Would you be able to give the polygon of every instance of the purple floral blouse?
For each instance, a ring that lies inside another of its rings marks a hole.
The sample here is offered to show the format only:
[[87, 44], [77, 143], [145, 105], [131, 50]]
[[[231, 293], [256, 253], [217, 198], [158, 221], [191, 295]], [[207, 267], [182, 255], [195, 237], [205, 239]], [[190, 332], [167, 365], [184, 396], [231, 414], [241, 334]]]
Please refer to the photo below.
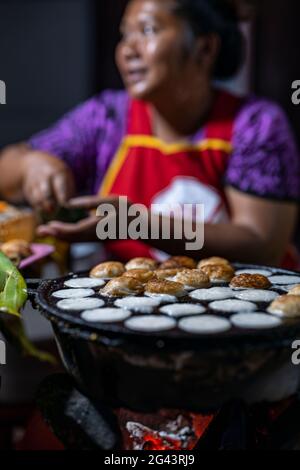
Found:
[[[243, 192], [270, 199], [300, 201], [300, 158], [293, 134], [286, 116], [280, 107], [272, 102], [255, 97], [247, 97], [235, 120], [233, 139], [233, 149], [224, 178], [224, 185], [229, 185]], [[129, 98], [125, 91], [115, 91], [107, 90], [78, 106], [49, 128], [32, 137], [29, 142], [32, 148], [48, 152], [64, 160], [73, 169], [79, 193], [96, 193], [126, 131], [126, 120]], [[191, 137], [191, 141], [200, 141], [203, 131], [201, 130]]]

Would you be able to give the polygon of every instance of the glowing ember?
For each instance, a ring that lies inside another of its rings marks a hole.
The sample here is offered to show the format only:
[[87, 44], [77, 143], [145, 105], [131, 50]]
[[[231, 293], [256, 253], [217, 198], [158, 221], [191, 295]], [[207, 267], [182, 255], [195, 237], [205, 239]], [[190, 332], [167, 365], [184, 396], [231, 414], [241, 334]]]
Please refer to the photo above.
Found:
[[142, 424], [136, 421], [127, 421], [125, 426], [129, 436], [130, 447], [135, 450], [189, 450], [193, 449], [199, 439], [205, 431], [213, 418], [213, 416], [206, 416], [190, 414], [181, 415], [180, 414], [169, 419], [159, 420], [155, 423]]
[[127, 422], [126, 428], [130, 435], [134, 450], [187, 450], [192, 449], [195, 438], [195, 436], [191, 428], [185, 427], [177, 431], [177, 433], [173, 433], [170, 431], [159, 431], [151, 429], [139, 423], [131, 422]]

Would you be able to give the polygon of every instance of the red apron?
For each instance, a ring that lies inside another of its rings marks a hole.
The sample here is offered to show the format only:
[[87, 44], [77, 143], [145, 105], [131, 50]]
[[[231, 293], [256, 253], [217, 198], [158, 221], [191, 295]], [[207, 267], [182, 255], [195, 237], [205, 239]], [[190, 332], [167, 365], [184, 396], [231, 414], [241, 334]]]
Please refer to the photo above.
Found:
[[[153, 136], [149, 108], [146, 102], [132, 100], [129, 106], [127, 132], [106, 174], [100, 189], [100, 196], [116, 195], [127, 196], [131, 202], [142, 204], [149, 208], [153, 204], [166, 204], [170, 207], [175, 204], [203, 204], [205, 208], [204, 221], [208, 223], [229, 222], [229, 210], [224, 192], [223, 179], [232, 150], [233, 128], [236, 116], [242, 104], [242, 100], [224, 91], [218, 91], [214, 106], [203, 132], [202, 140], [193, 144], [187, 140], [172, 144], [168, 144]], [[111, 257], [125, 261], [134, 257], [150, 257], [161, 259], [160, 252], [139, 241], [127, 240], [106, 242], [106, 247]], [[281, 267], [296, 269], [300, 266], [299, 256], [295, 249], [290, 246]]]
[[[222, 181], [232, 149], [231, 141], [235, 116], [241, 104], [241, 100], [225, 92], [218, 92], [214, 108], [204, 130], [204, 136], [200, 142], [192, 143], [185, 141], [173, 144], [167, 144], [152, 135], [151, 120], [148, 105], [144, 102], [132, 100], [129, 109], [127, 133], [123, 139], [119, 149], [105, 177], [100, 190], [100, 196], [116, 195], [127, 196], [131, 202], [143, 204], [148, 208], [153, 204], [183, 204], [202, 203], [205, 207], [205, 222], [218, 222], [226, 220], [228, 214]], [[155, 250], [142, 242], [129, 240], [107, 242], [108, 251], [116, 258], [126, 260], [136, 256], [155, 257]]]

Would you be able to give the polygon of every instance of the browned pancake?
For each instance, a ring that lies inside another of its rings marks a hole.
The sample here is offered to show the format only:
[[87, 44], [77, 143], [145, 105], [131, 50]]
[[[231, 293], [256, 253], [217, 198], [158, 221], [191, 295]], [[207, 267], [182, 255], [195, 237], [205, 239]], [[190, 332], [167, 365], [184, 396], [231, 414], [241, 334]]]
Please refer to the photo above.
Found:
[[213, 265], [207, 265], [202, 267], [201, 270], [203, 272], [208, 276], [211, 282], [230, 282], [231, 280], [234, 276], [235, 272], [233, 268], [231, 266], [223, 264], [219, 265], [215, 265], [211, 264]]
[[198, 269], [200, 269], [205, 266], [212, 265], [224, 265], [231, 266], [229, 261], [227, 259], [219, 257], [212, 257], [205, 259], [201, 260], [198, 264]]
[[289, 291], [288, 295], [300, 295], [300, 284], [295, 286]]
[[152, 280], [147, 283], [145, 287], [145, 292], [152, 294], [164, 294], [174, 296], [180, 296], [185, 295], [184, 286], [180, 283], [164, 280]]
[[181, 268], [179, 267], [190, 269], [195, 269], [197, 265], [196, 261], [193, 259], [189, 257], [183, 256], [175, 256], [170, 258], [161, 264], [159, 268], [162, 269], [168, 269]]
[[154, 260], [150, 258], [149, 258], [137, 257], [139, 258], [134, 258], [129, 261], [125, 266], [126, 270], [141, 269], [151, 270], [155, 270], [159, 264]]
[[90, 276], [96, 278], [104, 279], [118, 277], [122, 275], [125, 271], [125, 268], [123, 264], [119, 262], [109, 261], [111, 262], [105, 262], [98, 265], [93, 268], [90, 272]]
[[192, 270], [185, 270], [181, 271], [175, 276], [173, 280], [176, 282], [182, 283], [184, 286], [191, 287], [197, 289], [202, 288], [206, 288], [210, 287], [210, 281], [208, 275], [204, 272], [200, 270], [194, 269], [190, 269]]
[[182, 271], [186, 269], [184, 268], [175, 268], [171, 269], [158, 269], [154, 271], [154, 273], [158, 279], [165, 279], [172, 278]]
[[144, 291], [144, 287], [142, 283], [132, 277], [128, 277], [122, 276], [123, 277], [118, 277], [108, 282], [105, 287], [99, 290], [99, 294], [106, 296], [118, 297], [131, 295], [142, 294]]
[[269, 313], [289, 318], [295, 318], [300, 317], [300, 295], [284, 295], [280, 296], [272, 302], [268, 309]]
[[241, 274], [236, 276], [231, 280], [230, 287], [235, 288], [240, 288], [261, 289], [267, 289], [271, 287], [271, 283], [268, 278], [262, 275], [258, 274]]
[[128, 271], [126, 271], [123, 275], [123, 277], [132, 277], [137, 280], [141, 282], [141, 283], [145, 283], [153, 279], [154, 278], [156, 278], [155, 273], [154, 271], [150, 271], [145, 269], [132, 269]]

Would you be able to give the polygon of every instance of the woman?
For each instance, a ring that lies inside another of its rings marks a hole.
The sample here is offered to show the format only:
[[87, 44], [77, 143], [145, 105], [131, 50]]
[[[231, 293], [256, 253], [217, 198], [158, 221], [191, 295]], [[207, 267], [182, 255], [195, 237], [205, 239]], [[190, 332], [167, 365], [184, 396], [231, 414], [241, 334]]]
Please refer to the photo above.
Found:
[[[299, 160], [294, 140], [284, 114], [275, 104], [253, 97], [239, 98], [214, 88], [214, 79], [228, 79], [237, 72], [243, 60], [243, 43], [234, 9], [223, 0], [130, 0], [121, 23], [122, 38], [115, 53], [127, 92], [107, 91], [76, 108], [51, 128], [31, 138], [29, 142], [4, 149], [0, 161], [0, 186], [4, 197], [16, 200], [25, 199], [35, 207], [50, 211], [56, 205], [92, 208], [104, 200], [116, 204], [118, 195], [127, 195], [129, 202], [142, 203], [149, 207], [153, 203], [205, 203], [205, 244], [201, 252], [185, 252], [185, 240], [149, 240], [147, 244], [130, 240], [109, 243], [110, 256], [126, 259], [135, 256], [156, 256], [156, 249], [173, 254], [187, 254], [198, 258], [211, 255], [217, 255], [246, 262], [253, 262], [297, 267], [297, 256], [288, 257], [288, 248], [295, 225], [300, 188]], [[95, 237], [96, 217], [92, 215], [78, 224], [66, 224], [55, 221], [39, 228], [39, 233], [73, 241]], [[85, 199], [69, 201], [77, 192], [96, 195]]]

